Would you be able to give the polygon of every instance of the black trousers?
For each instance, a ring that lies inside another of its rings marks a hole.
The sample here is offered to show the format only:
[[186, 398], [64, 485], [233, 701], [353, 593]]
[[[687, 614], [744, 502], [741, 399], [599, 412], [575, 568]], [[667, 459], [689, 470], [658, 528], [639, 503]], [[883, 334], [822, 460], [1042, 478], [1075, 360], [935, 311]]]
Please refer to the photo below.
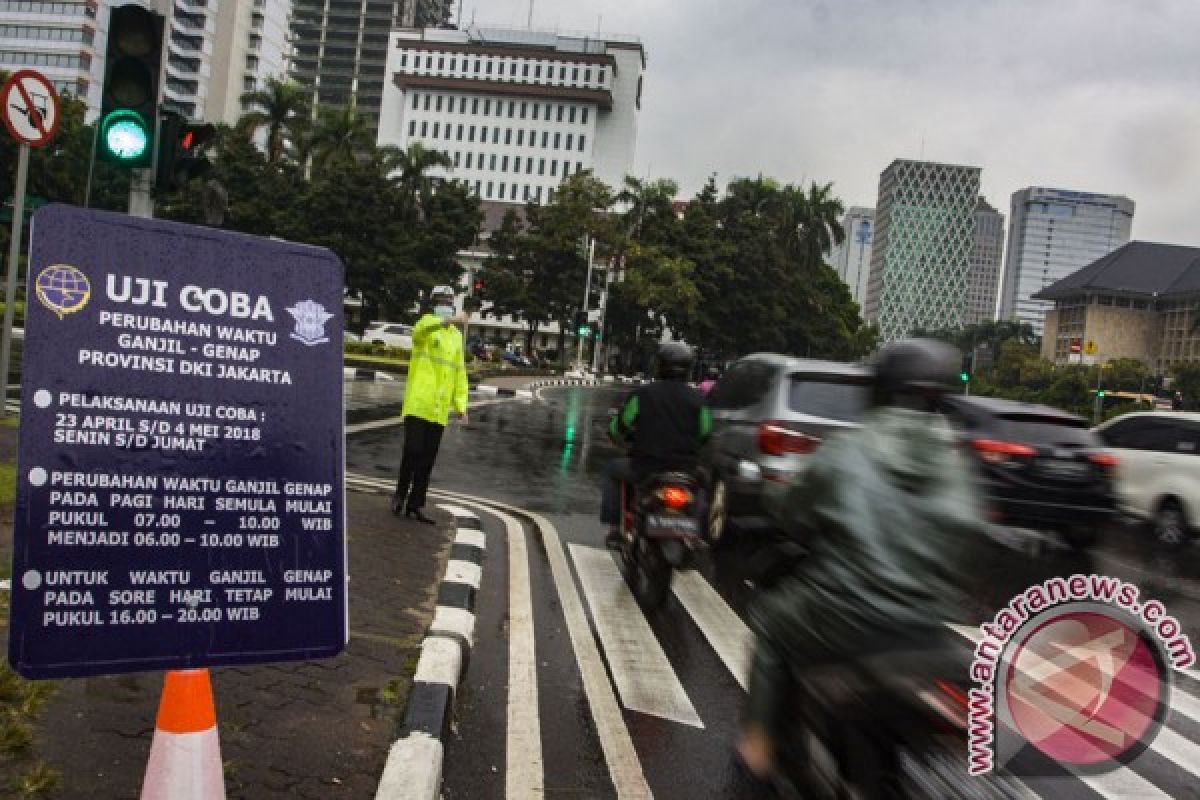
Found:
[[415, 416], [406, 416], [404, 420], [405, 434], [403, 453], [399, 471], [395, 495], [403, 504], [405, 510], [419, 510], [424, 507], [431, 474], [445, 427]]

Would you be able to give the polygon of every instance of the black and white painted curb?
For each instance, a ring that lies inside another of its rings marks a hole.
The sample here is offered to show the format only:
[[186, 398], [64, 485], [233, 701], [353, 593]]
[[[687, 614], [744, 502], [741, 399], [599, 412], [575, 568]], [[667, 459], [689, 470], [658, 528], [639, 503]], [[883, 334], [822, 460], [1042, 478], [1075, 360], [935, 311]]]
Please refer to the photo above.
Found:
[[440, 795], [444, 749], [443, 741], [452, 717], [455, 691], [465, 671], [474, 640], [476, 595], [481, 581], [486, 539], [478, 516], [465, 508], [444, 504], [437, 507], [455, 516], [456, 534], [440, 588], [434, 618], [423, 642], [399, 739], [392, 746], [375, 796], [376, 800], [434, 800]]
[[398, 380], [396, 376], [380, 370], [375, 370], [363, 368], [348, 367], [344, 367], [344, 376], [345, 380], [364, 381], [389, 382], [395, 382]]
[[533, 397], [533, 392], [530, 388], [521, 389], [501, 388], [482, 384], [470, 390], [482, 396], [514, 397], [526, 399]]

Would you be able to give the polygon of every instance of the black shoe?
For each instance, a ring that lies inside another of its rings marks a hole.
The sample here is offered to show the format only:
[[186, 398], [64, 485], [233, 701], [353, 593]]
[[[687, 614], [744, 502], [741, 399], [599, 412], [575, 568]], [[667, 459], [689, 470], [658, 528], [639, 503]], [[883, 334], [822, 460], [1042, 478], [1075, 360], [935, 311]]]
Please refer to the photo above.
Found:
[[390, 503], [391, 513], [395, 516], [400, 517], [404, 510], [403, 508], [404, 500], [400, 496], [394, 494], [391, 499]]
[[612, 528], [605, 537], [605, 547], [611, 549], [620, 549], [624, 542], [624, 536], [617, 528]]
[[405, 511], [406, 518], [413, 519], [424, 524], [431, 525], [435, 525], [436, 521], [431, 517], [427, 515], [420, 509], [412, 509], [410, 508]]

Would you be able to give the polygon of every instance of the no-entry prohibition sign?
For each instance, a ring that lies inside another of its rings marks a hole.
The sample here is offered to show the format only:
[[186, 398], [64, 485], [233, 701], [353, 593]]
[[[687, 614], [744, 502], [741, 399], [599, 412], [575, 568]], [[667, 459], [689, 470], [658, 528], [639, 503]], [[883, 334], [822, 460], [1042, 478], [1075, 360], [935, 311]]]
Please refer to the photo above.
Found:
[[60, 120], [59, 98], [52, 84], [40, 73], [30, 70], [20, 70], [13, 74], [0, 90], [0, 114], [9, 133], [19, 141], [32, 147], [42, 147], [50, 142], [57, 131]]

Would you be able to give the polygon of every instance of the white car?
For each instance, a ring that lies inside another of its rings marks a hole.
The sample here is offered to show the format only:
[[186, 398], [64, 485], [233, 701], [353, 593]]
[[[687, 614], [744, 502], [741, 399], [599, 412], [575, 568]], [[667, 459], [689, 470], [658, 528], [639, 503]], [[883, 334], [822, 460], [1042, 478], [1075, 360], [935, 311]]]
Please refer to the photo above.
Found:
[[1098, 427], [1095, 431], [1118, 459], [1116, 488], [1122, 511], [1151, 523], [1155, 537], [1164, 545], [1175, 547], [1185, 545], [1200, 527], [1200, 413], [1154, 411], [1120, 416]]
[[411, 350], [413, 346], [412, 335], [413, 326], [396, 323], [382, 322], [373, 322], [364, 333], [362, 341], [374, 344], [382, 344], [388, 346]]

